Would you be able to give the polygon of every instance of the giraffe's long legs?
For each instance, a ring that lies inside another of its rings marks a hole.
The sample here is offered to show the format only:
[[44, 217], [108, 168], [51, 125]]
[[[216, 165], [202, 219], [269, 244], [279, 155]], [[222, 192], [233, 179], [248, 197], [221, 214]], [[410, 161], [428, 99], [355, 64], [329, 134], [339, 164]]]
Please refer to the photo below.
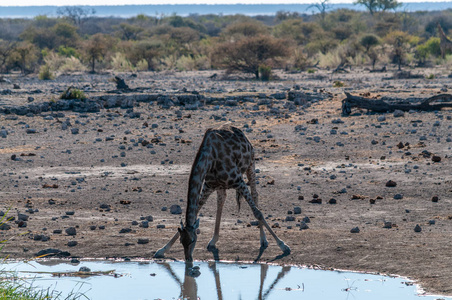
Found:
[[[262, 223], [273, 237], [284, 254], [290, 254], [291, 251], [289, 247], [280, 239], [277, 236], [268, 224], [264, 218], [264, 217], [261, 211], [259, 210], [251, 196], [251, 195], [243, 179], [242, 178], [238, 185], [237, 189], [242, 196], [243, 196], [250, 206], [254, 215], [257, 219], [258, 221]], [[258, 258], [255, 260], [258, 260], [262, 254], [265, 249], [261, 248]]]
[[[154, 258], [164, 258], [164, 256], [165, 252], [169, 250], [177, 240], [178, 239], [180, 235], [179, 231], [178, 230], [175, 234], [165, 246], [160, 249], [154, 254]], [[208, 187], [204, 184], [199, 202], [199, 205], [196, 214], [197, 215], [202, 206], [205, 204], [208, 198], [214, 190]]]
[[217, 209], [215, 226], [214, 233], [213, 237], [208, 244], [207, 249], [210, 251], [216, 249], [216, 242], [218, 241], [219, 237], [220, 225], [223, 206], [226, 199], [226, 190], [224, 189], [219, 189], [221, 190], [217, 190]]
[[[257, 208], [258, 206], [258, 195], [256, 187], [256, 178], [254, 161], [254, 159], [252, 164], [246, 171], [247, 176], [249, 185], [251, 190], [251, 196], [255, 204]], [[259, 222], [260, 232], [260, 239], [261, 249], [265, 249], [268, 247], [268, 243], [265, 232], [264, 231], [264, 227], [262, 222]]]

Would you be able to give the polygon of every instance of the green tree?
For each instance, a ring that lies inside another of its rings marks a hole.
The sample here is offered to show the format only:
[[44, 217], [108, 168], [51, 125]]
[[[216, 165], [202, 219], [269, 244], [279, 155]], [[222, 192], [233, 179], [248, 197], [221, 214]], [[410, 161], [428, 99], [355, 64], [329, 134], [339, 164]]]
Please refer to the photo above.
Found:
[[286, 41], [269, 36], [261, 35], [232, 42], [225, 42], [220, 44], [215, 51], [214, 56], [214, 61], [221, 67], [225, 67], [229, 72], [238, 71], [254, 74], [256, 79], [259, 79], [259, 66], [264, 65], [271, 66], [276, 64], [279, 60], [288, 56], [290, 52]]
[[365, 49], [365, 52], [368, 53], [371, 48], [379, 44], [379, 39], [376, 35], [372, 34], [367, 34], [361, 38], [360, 43]]
[[384, 11], [392, 9], [395, 9], [403, 5], [396, 0], [357, 0], [353, 3], [356, 5], [361, 5], [365, 6], [371, 15], [374, 15], [375, 12], [380, 11]]
[[393, 60], [398, 66], [398, 70], [400, 71], [401, 70], [401, 66], [404, 58], [409, 49], [409, 43], [411, 36], [405, 32], [399, 31], [393, 31], [386, 35], [384, 39], [386, 43], [392, 46]]
[[134, 43], [129, 54], [129, 58], [133, 64], [137, 65], [136, 64], [142, 60], [144, 60], [147, 62], [148, 70], [151, 71], [155, 69], [155, 60], [160, 56], [162, 51], [163, 45], [160, 41], [156, 40], [144, 40], [140, 41]]
[[28, 42], [22, 42], [16, 45], [16, 46], [10, 55], [8, 59], [8, 63], [14, 68], [15, 67], [19, 68], [22, 74], [27, 74], [32, 73], [35, 69], [37, 65], [38, 59], [37, 51], [36, 47], [32, 44]]
[[96, 62], [101, 61], [105, 57], [109, 50], [112, 44], [110, 38], [103, 34], [99, 33], [94, 35], [83, 43], [83, 49], [87, 60], [91, 68], [91, 73], [95, 73], [95, 68]]

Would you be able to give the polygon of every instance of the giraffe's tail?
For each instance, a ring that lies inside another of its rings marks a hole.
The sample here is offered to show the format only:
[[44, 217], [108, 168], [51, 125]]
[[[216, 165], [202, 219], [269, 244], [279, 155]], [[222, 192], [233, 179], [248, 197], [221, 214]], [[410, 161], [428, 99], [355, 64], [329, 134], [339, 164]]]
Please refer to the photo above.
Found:
[[240, 193], [236, 190], [236, 200], [238, 208], [238, 213], [240, 210], [241, 203], [240, 201], [241, 197]]

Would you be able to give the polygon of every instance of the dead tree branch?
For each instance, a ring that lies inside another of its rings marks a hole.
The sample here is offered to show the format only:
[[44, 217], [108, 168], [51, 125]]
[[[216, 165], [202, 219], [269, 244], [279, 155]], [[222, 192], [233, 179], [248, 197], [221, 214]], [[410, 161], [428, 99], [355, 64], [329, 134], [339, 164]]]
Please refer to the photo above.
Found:
[[346, 92], [344, 93], [348, 97], [342, 100], [342, 115], [350, 115], [351, 109], [356, 107], [380, 113], [389, 112], [396, 110], [407, 111], [414, 110], [431, 111], [440, 110], [446, 107], [452, 107], [452, 95], [448, 94], [442, 94], [433, 96], [424, 100], [418, 104], [408, 104], [404, 103], [398, 104], [391, 104], [386, 102], [382, 100], [368, 99], [363, 97], [358, 96], [354, 96]]

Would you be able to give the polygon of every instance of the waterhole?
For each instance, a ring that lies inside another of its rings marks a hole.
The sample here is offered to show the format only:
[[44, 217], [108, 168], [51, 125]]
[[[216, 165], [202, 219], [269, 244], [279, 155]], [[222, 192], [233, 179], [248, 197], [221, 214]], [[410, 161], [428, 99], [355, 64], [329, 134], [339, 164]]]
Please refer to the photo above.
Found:
[[401, 300], [416, 299], [437, 299], [440, 297], [421, 295], [418, 287], [411, 281], [404, 278], [339, 271], [316, 270], [308, 268], [262, 264], [243, 264], [216, 262], [196, 262], [188, 265], [184, 262], [131, 261], [125, 262], [103, 261], [82, 261], [77, 264], [61, 261], [49, 260], [45, 261], [2, 263], [2, 276], [15, 276], [36, 288], [48, 290], [60, 295], [61, 299], [65, 299], [66, 295], [83, 295], [90, 299], [259, 299], [364, 299], [368, 300], [395, 299]]

